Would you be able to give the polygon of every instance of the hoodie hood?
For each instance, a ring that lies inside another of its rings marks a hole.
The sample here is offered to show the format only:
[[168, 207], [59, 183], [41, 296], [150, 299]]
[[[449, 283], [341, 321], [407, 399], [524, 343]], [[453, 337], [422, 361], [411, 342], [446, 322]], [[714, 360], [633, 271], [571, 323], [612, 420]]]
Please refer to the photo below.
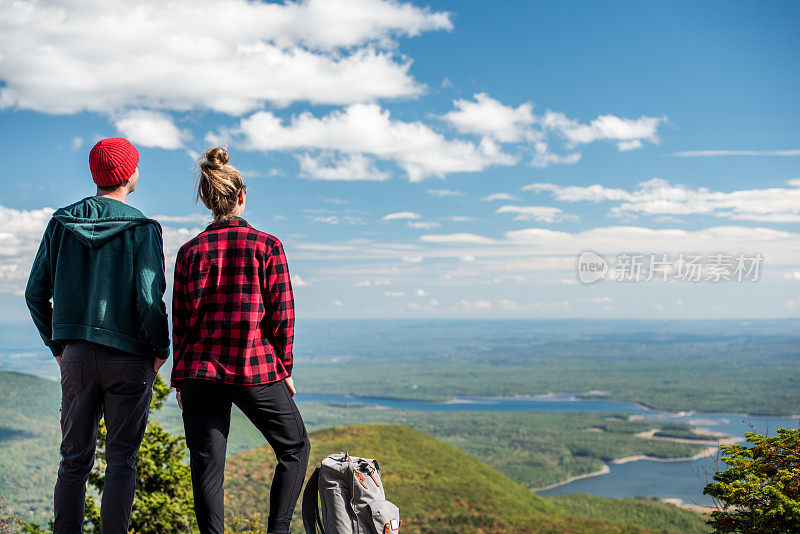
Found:
[[81, 243], [91, 248], [99, 247], [120, 233], [139, 225], [154, 224], [160, 228], [156, 220], [147, 218], [138, 210], [122, 202], [110, 198], [91, 196], [69, 206], [58, 209], [52, 216], [71, 231]]

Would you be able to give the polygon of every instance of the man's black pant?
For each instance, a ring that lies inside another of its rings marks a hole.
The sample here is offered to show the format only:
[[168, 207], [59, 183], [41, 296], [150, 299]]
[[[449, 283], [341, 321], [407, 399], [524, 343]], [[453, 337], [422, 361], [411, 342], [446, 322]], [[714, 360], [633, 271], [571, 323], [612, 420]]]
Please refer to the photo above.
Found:
[[290, 521], [302, 487], [308, 463], [310, 444], [303, 421], [284, 380], [261, 385], [240, 386], [200, 380], [185, 380], [180, 384], [186, 440], [189, 447], [195, 510], [201, 534], [224, 534], [224, 467], [232, 404], [236, 404], [265, 437], [274, 450], [278, 461], [270, 490], [270, 505], [267, 528], [268, 532], [288, 533]]
[[61, 382], [62, 392], [61, 425], [62, 432], [61, 461], [54, 493], [55, 534], [82, 534], [86, 483], [94, 462], [99, 419], [103, 417], [107, 426], [105, 483], [102, 491], [101, 512], [101, 529], [104, 534], [125, 534], [128, 530], [136, 482], [136, 458], [145, 430], [155, 374], [152, 362], [146, 358], [84, 341], [67, 343], [61, 362]]

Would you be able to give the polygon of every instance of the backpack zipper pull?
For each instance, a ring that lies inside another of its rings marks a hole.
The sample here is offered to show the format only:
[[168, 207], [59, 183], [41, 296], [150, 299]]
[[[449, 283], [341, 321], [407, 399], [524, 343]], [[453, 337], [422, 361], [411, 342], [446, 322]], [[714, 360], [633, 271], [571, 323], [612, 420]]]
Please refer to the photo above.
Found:
[[359, 471], [356, 469], [354, 472], [361, 485], [366, 489], [367, 489], [367, 485], [365, 483], [365, 478], [363, 474]]

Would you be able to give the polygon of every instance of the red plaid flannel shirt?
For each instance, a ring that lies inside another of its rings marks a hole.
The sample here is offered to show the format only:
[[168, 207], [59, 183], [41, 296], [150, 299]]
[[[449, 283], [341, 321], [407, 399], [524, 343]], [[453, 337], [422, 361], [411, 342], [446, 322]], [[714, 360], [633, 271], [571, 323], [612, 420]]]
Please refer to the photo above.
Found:
[[291, 375], [293, 363], [292, 352], [294, 332], [294, 305], [292, 287], [282, 244], [275, 236], [253, 229], [243, 218], [236, 217], [210, 225], [200, 234], [182, 246], [177, 255], [175, 267], [172, 317], [174, 358], [171, 384], [177, 387], [184, 379], [203, 379], [243, 385], [261, 384], [280, 380]]

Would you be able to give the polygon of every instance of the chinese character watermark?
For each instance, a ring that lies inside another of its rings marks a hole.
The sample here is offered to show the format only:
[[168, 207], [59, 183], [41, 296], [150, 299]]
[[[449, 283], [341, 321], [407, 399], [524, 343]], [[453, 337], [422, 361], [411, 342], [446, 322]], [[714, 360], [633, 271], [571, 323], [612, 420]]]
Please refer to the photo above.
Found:
[[619, 254], [610, 261], [596, 251], [584, 250], [578, 255], [576, 263], [576, 272], [578, 280], [584, 284], [593, 284], [606, 279], [622, 282], [649, 282], [653, 281], [704, 282], [718, 283], [727, 282], [757, 282], [761, 273], [764, 257], [759, 253], [731, 253], [717, 252], [708, 255], [688, 253], [681, 253], [676, 255], [662, 254]]

